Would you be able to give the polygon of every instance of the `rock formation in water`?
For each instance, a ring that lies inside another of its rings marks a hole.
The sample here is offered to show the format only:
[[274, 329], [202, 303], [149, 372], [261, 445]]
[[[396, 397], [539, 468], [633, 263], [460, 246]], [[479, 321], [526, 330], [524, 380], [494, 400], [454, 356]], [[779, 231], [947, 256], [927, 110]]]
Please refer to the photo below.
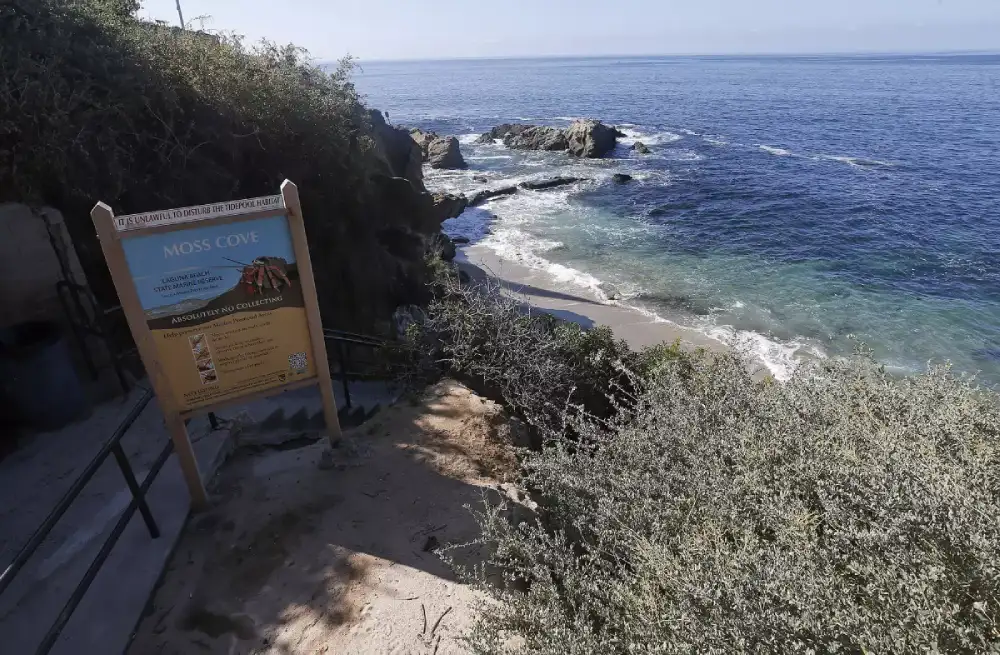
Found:
[[573, 177], [557, 177], [551, 179], [535, 181], [526, 181], [519, 184], [519, 188], [530, 190], [542, 190], [565, 186], [583, 181], [587, 178]]
[[423, 154], [423, 161], [435, 169], [465, 169], [467, 165], [461, 153], [459, 142], [456, 137], [442, 137], [433, 132], [426, 132], [414, 128], [410, 133], [413, 140], [419, 147]]
[[631, 151], [632, 150], [640, 154], [650, 154], [650, 150], [645, 144], [640, 141], [636, 141], [631, 147]]
[[517, 186], [509, 186], [495, 189], [488, 189], [480, 191], [472, 195], [468, 201], [468, 206], [473, 207], [480, 205], [493, 198], [506, 195], [511, 195], [517, 192]]
[[599, 158], [614, 150], [619, 132], [615, 129], [607, 126], [598, 121], [592, 120], [575, 121], [566, 132], [569, 153], [584, 158]]
[[595, 120], [578, 120], [565, 130], [553, 127], [518, 124], [503, 124], [480, 136], [476, 143], [491, 144], [500, 139], [507, 147], [514, 149], [548, 151], [567, 151], [576, 156], [586, 158], [597, 158], [605, 156], [615, 148], [618, 137], [623, 135], [620, 131]]

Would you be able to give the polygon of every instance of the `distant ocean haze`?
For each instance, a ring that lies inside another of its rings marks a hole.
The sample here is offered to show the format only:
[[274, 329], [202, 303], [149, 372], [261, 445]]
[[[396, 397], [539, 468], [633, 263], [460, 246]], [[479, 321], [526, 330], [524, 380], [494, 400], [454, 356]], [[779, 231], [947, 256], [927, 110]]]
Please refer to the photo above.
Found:
[[[725, 340], [736, 338], [754, 350], [776, 375], [785, 377], [800, 359], [850, 353], [863, 342], [893, 371], [915, 371], [946, 360], [992, 384], [1000, 381], [1000, 110], [1000, 57], [994, 55], [857, 57], [740, 57], [483, 60], [365, 64], [355, 81], [372, 106], [390, 112], [393, 122], [459, 136], [468, 171], [427, 171], [428, 187], [461, 192], [565, 174], [590, 180], [568, 187], [498, 198], [447, 223], [447, 232], [468, 237], [504, 258], [542, 271], [565, 290], [584, 289], [646, 312]], [[581, 161], [560, 153], [521, 152], [473, 141], [499, 123], [518, 122], [563, 126], [581, 116], [617, 125], [627, 135], [608, 159]], [[630, 184], [612, 184], [611, 175], [621, 172], [634, 176]], [[639, 140], [651, 149], [641, 156], [629, 148]]]

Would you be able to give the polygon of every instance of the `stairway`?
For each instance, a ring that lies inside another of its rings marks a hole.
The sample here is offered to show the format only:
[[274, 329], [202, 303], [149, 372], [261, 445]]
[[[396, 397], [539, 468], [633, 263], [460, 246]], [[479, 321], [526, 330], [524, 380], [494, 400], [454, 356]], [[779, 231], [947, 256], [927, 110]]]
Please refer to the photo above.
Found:
[[[248, 404], [227, 409], [220, 413], [220, 419], [229, 420], [235, 448], [261, 448], [284, 449], [296, 447], [317, 441], [326, 435], [321, 395], [318, 387], [309, 387], [274, 395]], [[349, 406], [341, 383], [335, 380], [333, 386], [341, 429], [346, 430], [361, 425], [382, 409], [396, 403], [400, 393], [396, 385], [386, 381], [349, 381], [348, 386], [350, 397]]]

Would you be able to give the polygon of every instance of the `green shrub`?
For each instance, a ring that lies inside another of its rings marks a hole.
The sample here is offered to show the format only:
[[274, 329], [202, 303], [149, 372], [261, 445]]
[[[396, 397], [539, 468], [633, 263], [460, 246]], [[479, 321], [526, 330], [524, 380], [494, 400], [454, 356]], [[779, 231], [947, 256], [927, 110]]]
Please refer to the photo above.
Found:
[[[275, 193], [285, 177], [299, 185], [324, 317], [329, 325], [368, 330], [376, 319], [386, 319], [396, 305], [406, 301], [409, 277], [422, 292], [423, 281], [380, 242], [394, 229], [408, 228], [414, 217], [391, 206], [371, 182], [371, 175], [385, 169], [373, 139], [368, 114], [350, 80], [352, 63], [348, 60], [330, 74], [312, 63], [302, 49], [265, 42], [250, 47], [238, 36], [183, 30], [134, 18], [135, 0], [13, 0], [0, 6], [0, 200], [54, 206], [63, 212], [92, 285], [106, 304], [117, 304], [88, 213], [96, 201], [101, 199], [123, 214]], [[418, 254], [411, 269], [423, 266]]]
[[435, 298], [427, 308], [424, 321], [410, 332], [402, 350], [410, 355], [397, 358], [406, 362], [402, 369], [407, 371], [422, 370], [421, 380], [446, 372], [461, 377], [507, 405], [531, 423], [551, 427], [562, 423], [564, 413], [571, 407], [604, 418], [614, 415], [631, 394], [633, 381], [627, 369], [640, 369], [644, 361], [659, 361], [656, 357], [641, 358], [607, 328], [583, 329], [579, 325], [559, 320], [504, 294], [494, 285], [462, 286], [452, 271], [439, 271], [435, 279]]
[[478, 654], [498, 655], [519, 642], [518, 652], [543, 654], [590, 653], [1000, 653], [1000, 418], [996, 398], [941, 369], [900, 381], [867, 359], [826, 363], [803, 370], [786, 384], [760, 384], [749, 378], [745, 361], [734, 354], [688, 361], [695, 373], [669, 361], [647, 384], [634, 411], [609, 426], [584, 418], [575, 419], [575, 432], [589, 435], [590, 448], [581, 448], [579, 439], [552, 434], [544, 451], [526, 455], [524, 483], [545, 499], [546, 524], [513, 526], [492, 515], [481, 517], [487, 540], [497, 544], [496, 563], [531, 586], [527, 593], [494, 591], [502, 602], [488, 605], [470, 640]]
[[1000, 411], [996, 395], [940, 368], [913, 377], [895, 378], [867, 357], [807, 364], [787, 383], [753, 379], [747, 359], [738, 353], [687, 353], [676, 343], [634, 353], [602, 329], [588, 332], [532, 313], [494, 288], [459, 290], [447, 284], [419, 332], [426, 352], [436, 352], [451, 371], [479, 377], [539, 431], [538, 449], [523, 453], [523, 484], [542, 506], [540, 522], [511, 524], [500, 510], [479, 516], [494, 562], [514, 582], [485, 605], [468, 642], [477, 654], [597, 655], [651, 653], [1000, 653]]

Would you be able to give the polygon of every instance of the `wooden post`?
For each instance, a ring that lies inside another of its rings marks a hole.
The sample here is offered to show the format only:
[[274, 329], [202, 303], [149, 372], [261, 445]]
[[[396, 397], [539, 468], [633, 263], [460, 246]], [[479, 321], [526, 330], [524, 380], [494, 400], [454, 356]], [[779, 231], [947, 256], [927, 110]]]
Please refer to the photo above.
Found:
[[164, 416], [189, 492], [193, 509], [200, 510], [207, 506], [208, 499], [191, 442], [184, 422], [179, 415], [177, 405], [158, 359], [157, 353], [138, 294], [130, 273], [118, 233], [114, 226], [114, 216], [110, 206], [98, 201], [91, 213], [112, 278], [128, 323]]
[[335, 446], [341, 438], [341, 430], [338, 417], [322, 324], [318, 304], [318, 298], [297, 187], [294, 183], [286, 179], [280, 188], [286, 212], [304, 297], [311, 344], [318, 376], [326, 425], [331, 446]]

